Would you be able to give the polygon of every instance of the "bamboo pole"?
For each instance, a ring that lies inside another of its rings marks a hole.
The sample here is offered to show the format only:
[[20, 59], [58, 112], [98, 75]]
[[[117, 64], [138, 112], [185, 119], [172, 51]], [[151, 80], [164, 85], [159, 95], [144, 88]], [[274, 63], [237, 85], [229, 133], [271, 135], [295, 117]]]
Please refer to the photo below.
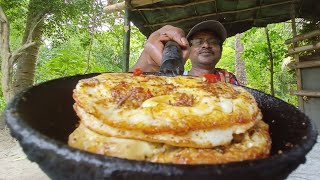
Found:
[[315, 97], [320, 97], [320, 91], [313, 91], [301, 90], [297, 90], [299, 91], [294, 91], [293, 94], [302, 97], [300, 96]]
[[129, 68], [129, 64], [130, 48], [130, 31], [131, 33], [130, 26], [130, 22], [129, 11], [127, 7], [125, 10], [124, 28], [124, 36], [123, 53], [123, 60], [122, 71], [124, 72], [128, 72]]
[[286, 40], [285, 43], [288, 44], [297, 42], [303, 40], [316, 36], [320, 35], [320, 29], [316, 30], [315, 30], [311, 32], [299, 35], [290, 39]]
[[117, 11], [121, 11], [125, 9], [125, 2], [119, 2], [121, 3], [117, 3], [112, 5], [105, 6], [103, 9], [103, 11], [105, 14], [109, 14]]
[[320, 49], [320, 42], [317, 43], [312, 45], [307, 45], [298, 47], [290, 48], [288, 51], [288, 55], [291, 55], [306, 51], [317, 50], [315, 49]]
[[291, 69], [296, 69], [300, 68], [298, 69], [306, 68], [319, 67], [320, 65], [320, 61], [318, 60], [314, 61], [311, 61], [297, 62], [292, 63], [288, 64], [288, 67]]
[[144, 6], [145, 5], [157, 3], [165, 0], [131, 0], [130, 3], [132, 7]]
[[[122, 2], [106, 6], [103, 8], [103, 12], [106, 14], [113, 13], [113, 12], [125, 10], [126, 6], [127, 6], [125, 1], [123, 2]], [[130, 6], [134, 8], [134, 7], [138, 7], [141, 6], [155, 3], [160, 2], [165, 0], [131, 0], [130, 5], [128, 3], [128, 7]]]

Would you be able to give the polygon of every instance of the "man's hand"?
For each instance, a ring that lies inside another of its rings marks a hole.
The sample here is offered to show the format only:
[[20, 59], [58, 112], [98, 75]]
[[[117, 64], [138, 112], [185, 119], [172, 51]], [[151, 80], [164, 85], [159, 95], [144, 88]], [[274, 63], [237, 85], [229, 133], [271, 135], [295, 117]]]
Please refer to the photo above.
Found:
[[187, 59], [189, 55], [189, 44], [182, 29], [169, 25], [167, 25], [152, 33], [149, 37], [144, 46], [144, 49], [137, 63], [129, 70], [131, 72], [135, 70], [133, 69], [140, 68], [142, 71], [147, 72], [155, 72], [159, 71], [161, 59], [165, 44], [166, 43], [171, 40], [177, 42], [181, 47], [183, 55], [184, 62], [184, 64]]

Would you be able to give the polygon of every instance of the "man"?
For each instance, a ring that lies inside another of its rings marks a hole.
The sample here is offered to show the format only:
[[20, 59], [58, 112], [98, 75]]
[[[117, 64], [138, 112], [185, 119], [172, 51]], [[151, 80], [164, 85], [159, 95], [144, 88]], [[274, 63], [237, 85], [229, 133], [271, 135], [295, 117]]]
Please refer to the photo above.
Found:
[[179, 28], [168, 25], [161, 28], [150, 35], [144, 47], [144, 49], [138, 61], [129, 71], [133, 71], [138, 68], [145, 72], [154, 72], [159, 71], [164, 45], [167, 41], [172, 40], [177, 42], [181, 46], [183, 54], [184, 62], [189, 57], [192, 63], [192, 69], [188, 72], [184, 72], [184, 75], [201, 76], [209, 77], [219, 81], [230, 82], [228, 83], [239, 84], [234, 75], [222, 69], [214, 68], [221, 58], [222, 50], [222, 45], [227, 37], [227, 33], [224, 27], [220, 22], [213, 20], [209, 20], [197, 24], [191, 29], [186, 37], [183, 30]]

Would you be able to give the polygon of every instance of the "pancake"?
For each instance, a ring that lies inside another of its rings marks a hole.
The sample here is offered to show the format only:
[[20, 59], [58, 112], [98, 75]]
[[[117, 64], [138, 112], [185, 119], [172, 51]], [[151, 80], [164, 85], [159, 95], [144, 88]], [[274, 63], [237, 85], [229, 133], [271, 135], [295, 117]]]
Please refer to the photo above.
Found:
[[[242, 88], [237, 86], [225, 83], [209, 83], [203, 82], [202, 78], [185, 76], [168, 77], [147, 75], [135, 76], [129, 73], [106, 73], [93, 78], [82, 80], [77, 85], [73, 96], [76, 102], [76, 105], [82, 108], [84, 112], [97, 119], [107, 126], [127, 132], [137, 132], [143, 136], [132, 137], [135, 139], [166, 143], [179, 146], [208, 148], [229, 143], [232, 139], [232, 134], [239, 134], [244, 132], [253, 126], [257, 120], [261, 120], [262, 116], [253, 96]], [[118, 133], [112, 135], [118, 137], [129, 138], [123, 135], [128, 133]], [[184, 137], [185, 143], [177, 139], [182, 136]], [[78, 115], [84, 117], [83, 113], [77, 112]], [[75, 108], [76, 112], [80, 108]]]
[[119, 138], [102, 135], [95, 132], [86, 127], [82, 122], [79, 126], [70, 136], [68, 142], [70, 146], [90, 152], [98, 154], [123, 158], [134, 160], [146, 161], [160, 163], [191, 164], [212, 164], [233, 162], [247, 160], [264, 158], [268, 156], [271, 146], [271, 141], [268, 130], [268, 125], [261, 120], [259, 120], [252, 128], [243, 134], [237, 135], [229, 145], [219, 146], [212, 148], [193, 148], [177, 147], [160, 143], [153, 143], [139, 140]]
[[[205, 154], [209, 158], [207, 163], [227, 162], [234, 154], [239, 154], [239, 158], [231, 158], [239, 160], [255, 157], [264, 157], [269, 153], [271, 140], [268, 134], [268, 128], [266, 124], [262, 125], [262, 114], [253, 96], [242, 87], [222, 82], [210, 83], [204, 81], [201, 77], [183, 76], [168, 77], [149, 75], [142, 75], [136, 76], [131, 73], [105, 73], [92, 78], [80, 80], [75, 89], [73, 95], [75, 101], [74, 108], [81, 121], [80, 126], [69, 136], [69, 144], [74, 147], [93, 152], [107, 155], [139, 160], [143, 157], [150, 157], [143, 160], [155, 162], [164, 162], [181, 163], [185, 157], [187, 163], [197, 164], [206, 162]], [[255, 131], [262, 133], [252, 137], [259, 137], [261, 143], [254, 148], [245, 150], [244, 146], [234, 146], [236, 137], [242, 137], [243, 144], [255, 144], [256, 140], [252, 140], [250, 132]], [[215, 150], [223, 148], [239, 149], [226, 156], [213, 157]], [[140, 155], [122, 150], [118, 153], [108, 149], [119, 149], [121, 145], [135, 149], [146, 149], [137, 151]], [[153, 155], [143, 155], [143, 152], [149, 152]], [[102, 145], [95, 145], [95, 141]]]

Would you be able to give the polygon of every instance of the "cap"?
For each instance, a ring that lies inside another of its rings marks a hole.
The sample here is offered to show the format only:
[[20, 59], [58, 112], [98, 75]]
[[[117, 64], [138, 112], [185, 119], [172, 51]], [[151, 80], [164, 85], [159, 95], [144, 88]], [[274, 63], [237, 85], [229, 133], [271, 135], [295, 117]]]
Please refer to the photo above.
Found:
[[186, 36], [188, 40], [194, 33], [204, 30], [211, 31], [215, 33], [215, 34], [221, 38], [222, 42], [224, 42], [227, 37], [227, 32], [224, 26], [219, 22], [215, 20], [208, 20], [199, 23], [192, 27], [188, 34]]

